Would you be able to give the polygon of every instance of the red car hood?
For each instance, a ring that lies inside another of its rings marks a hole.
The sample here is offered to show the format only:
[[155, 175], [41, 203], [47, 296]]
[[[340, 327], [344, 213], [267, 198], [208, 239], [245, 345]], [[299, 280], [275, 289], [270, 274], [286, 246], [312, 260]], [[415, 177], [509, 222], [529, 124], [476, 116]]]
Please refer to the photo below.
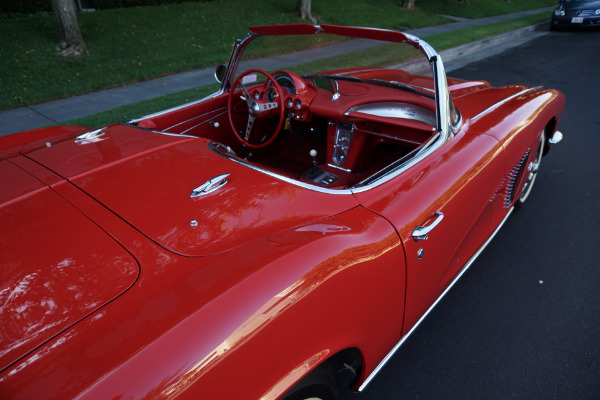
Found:
[[78, 210], [65, 201], [50, 188], [8, 160], [0, 160], [0, 167], [0, 250], [2, 265], [0, 274], [0, 371], [34, 349], [115, 298], [129, 288], [137, 279], [139, 272], [137, 262], [129, 253]]
[[[116, 125], [105, 129], [104, 134], [95, 139], [78, 143], [71, 139], [29, 152], [27, 156], [42, 164], [72, 182], [161, 246], [175, 253], [188, 256], [204, 256], [224, 251], [267, 233], [283, 229], [342, 212], [358, 204], [352, 195], [334, 195], [316, 192], [288, 183], [230, 160], [212, 151], [204, 139], [162, 134], [124, 125]], [[228, 174], [225, 185], [209, 194], [194, 198], [190, 196], [193, 189], [222, 174]]]

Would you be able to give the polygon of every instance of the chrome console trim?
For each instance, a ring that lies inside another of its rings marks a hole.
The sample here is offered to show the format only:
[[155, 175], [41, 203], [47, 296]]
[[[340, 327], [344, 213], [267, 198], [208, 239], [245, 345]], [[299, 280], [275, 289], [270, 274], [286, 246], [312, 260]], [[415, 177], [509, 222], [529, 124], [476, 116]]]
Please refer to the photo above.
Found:
[[388, 102], [380, 102], [364, 104], [352, 107], [343, 114], [347, 116], [354, 112], [359, 112], [364, 114], [382, 117], [401, 119], [415, 120], [432, 126], [432, 127], [436, 126], [436, 120], [435, 113], [424, 107], [413, 104], [401, 102]]
[[352, 170], [343, 168], [339, 166], [329, 163], [326, 164], [326, 165], [332, 168], [346, 172], [350, 173], [354, 172]]
[[450, 290], [454, 285], [463, 275], [492, 240], [511, 214], [515, 207], [512, 207], [498, 226], [488, 239], [469, 260], [463, 267], [451, 283], [416, 323], [407, 334], [402, 337], [401, 339], [363, 382], [357, 390], [361, 393], [368, 385], [376, 375], [385, 365], [397, 351], [401, 346], [416, 329], [427, 316]]
[[354, 134], [355, 124], [346, 122], [339, 121], [337, 125], [335, 139], [333, 146], [333, 156], [332, 156], [334, 164], [340, 167], [344, 164], [347, 159]]

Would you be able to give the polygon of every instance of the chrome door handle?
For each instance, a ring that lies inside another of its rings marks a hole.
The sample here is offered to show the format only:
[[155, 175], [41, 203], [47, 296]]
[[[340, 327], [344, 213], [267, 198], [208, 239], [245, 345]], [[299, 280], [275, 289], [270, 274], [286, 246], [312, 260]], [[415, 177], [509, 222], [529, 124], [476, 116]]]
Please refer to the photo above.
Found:
[[437, 217], [430, 225], [426, 226], [418, 226], [413, 230], [412, 235], [414, 241], [427, 240], [428, 238], [427, 234], [433, 229], [441, 222], [444, 217], [444, 213], [437, 211], [433, 214], [437, 216]]

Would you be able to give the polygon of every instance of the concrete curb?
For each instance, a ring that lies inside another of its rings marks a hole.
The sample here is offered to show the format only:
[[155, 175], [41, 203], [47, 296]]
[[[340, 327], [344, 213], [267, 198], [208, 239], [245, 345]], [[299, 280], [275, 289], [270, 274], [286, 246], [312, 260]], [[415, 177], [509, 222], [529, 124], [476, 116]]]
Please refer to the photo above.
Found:
[[441, 51], [440, 54], [443, 60], [448, 60], [445, 65], [447, 72], [461, 68], [471, 63], [500, 53], [508, 49], [520, 46], [522, 44], [549, 33], [549, 24], [545, 22], [486, 38], [470, 43]]
[[[516, 47], [524, 43], [549, 33], [548, 23], [544, 22], [493, 36], [455, 47], [439, 51], [439, 55], [444, 63], [446, 73], [463, 67], [471, 63], [500, 53], [508, 49]], [[398, 67], [413, 73], [424, 73], [430, 68], [424, 59], [422, 59], [398, 64]]]

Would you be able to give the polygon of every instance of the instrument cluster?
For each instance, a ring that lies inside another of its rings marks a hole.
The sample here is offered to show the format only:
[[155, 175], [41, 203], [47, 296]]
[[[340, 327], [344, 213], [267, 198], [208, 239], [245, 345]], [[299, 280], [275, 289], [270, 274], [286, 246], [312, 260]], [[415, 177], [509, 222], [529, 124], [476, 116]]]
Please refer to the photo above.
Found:
[[287, 112], [289, 117], [300, 121], [309, 121], [309, 115], [308, 111], [310, 103], [314, 96], [314, 90], [309, 87], [300, 77], [292, 73], [281, 71], [273, 73], [273, 76], [284, 92], [284, 107], [288, 110]]

